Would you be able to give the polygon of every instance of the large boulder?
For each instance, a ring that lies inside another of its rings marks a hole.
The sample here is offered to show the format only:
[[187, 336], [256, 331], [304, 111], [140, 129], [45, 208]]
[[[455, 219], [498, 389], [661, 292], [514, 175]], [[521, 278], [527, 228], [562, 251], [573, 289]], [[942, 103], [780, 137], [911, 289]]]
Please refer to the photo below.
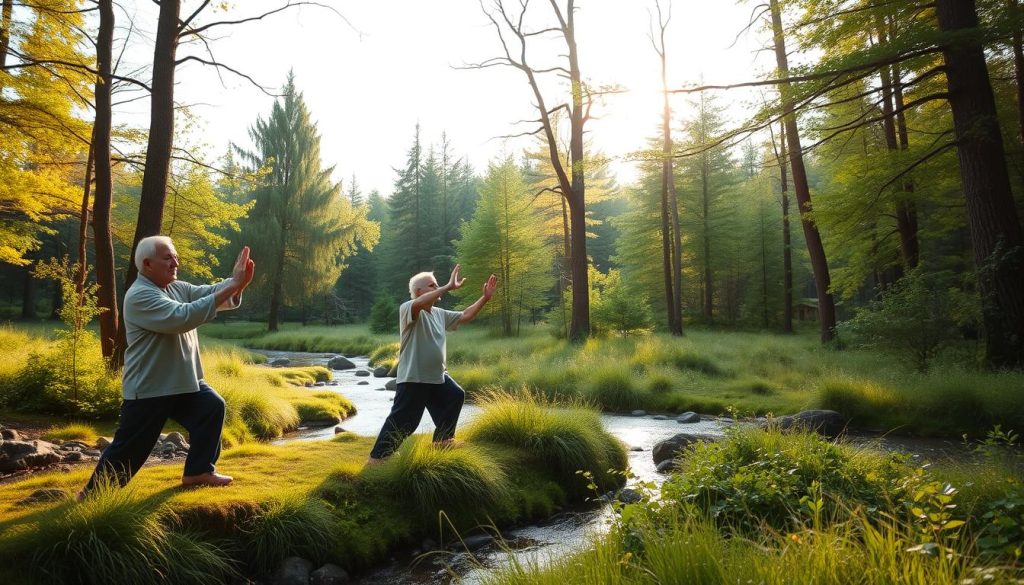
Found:
[[171, 432], [164, 438], [163, 443], [170, 443], [174, 448], [186, 450], [189, 450], [189, 445], [184, 436], [179, 432]]
[[63, 455], [56, 452], [57, 448], [54, 444], [38, 440], [28, 441], [5, 440], [0, 442], [0, 473], [4, 473], [59, 463], [63, 460]]
[[309, 585], [311, 573], [313, 569], [313, 563], [309, 560], [294, 556], [286, 558], [272, 576], [269, 581], [270, 585]]
[[268, 365], [275, 367], [285, 367], [291, 365], [291, 360], [287, 358], [277, 358], [270, 361]]
[[389, 370], [386, 366], [377, 366], [373, 371], [373, 376], [379, 378], [388, 376]]
[[774, 423], [779, 429], [786, 430], [803, 429], [813, 431], [830, 438], [834, 438], [844, 433], [846, 429], [847, 421], [845, 417], [836, 411], [828, 410], [806, 410], [793, 415], [783, 416], [775, 419]]
[[365, 370], [361, 369], [355, 372], [356, 377], [367, 377], [371, 375], [370, 371]]
[[393, 379], [388, 381], [385, 385], [385, 389], [391, 391], [397, 391], [397, 384], [396, 380]]
[[344, 356], [336, 356], [329, 361], [327, 365], [330, 369], [337, 370], [347, 370], [356, 368], [355, 364]]
[[709, 435], [689, 433], [679, 433], [670, 438], [657, 443], [652, 450], [652, 454], [653, 462], [657, 465], [665, 461], [673, 459], [680, 455], [685, 448], [692, 444], [699, 442], [712, 442], [718, 439], [716, 437]]
[[676, 419], [678, 423], [683, 424], [691, 424], [700, 422], [701, 418], [699, 414], [689, 411], [679, 415]]
[[0, 428], [0, 439], [7, 441], [12, 440], [17, 441], [22, 439], [18, 431], [14, 429], [4, 428]]
[[311, 573], [309, 585], [342, 585], [350, 582], [350, 576], [344, 569], [336, 565], [328, 563]]

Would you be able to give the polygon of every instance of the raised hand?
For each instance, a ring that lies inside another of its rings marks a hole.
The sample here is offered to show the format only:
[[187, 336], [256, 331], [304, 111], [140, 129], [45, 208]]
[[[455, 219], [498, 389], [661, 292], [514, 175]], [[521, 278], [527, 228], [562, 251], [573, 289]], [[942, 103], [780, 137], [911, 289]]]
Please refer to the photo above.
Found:
[[232, 277], [239, 287], [239, 291], [243, 290], [249, 285], [253, 278], [254, 274], [254, 262], [250, 257], [250, 250], [248, 246], [243, 246], [236, 260], [232, 273]]
[[448, 284], [448, 289], [452, 290], [460, 288], [465, 282], [465, 278], [460, 278], [460, 271], [461, 269], [459, 264], [456, 264], [453, 269]]
[[496, 289], [497, 285], [497, 277], [492, 273], [483, 285], [482, 293], [485, 300], [490, 300], [494, 293]]

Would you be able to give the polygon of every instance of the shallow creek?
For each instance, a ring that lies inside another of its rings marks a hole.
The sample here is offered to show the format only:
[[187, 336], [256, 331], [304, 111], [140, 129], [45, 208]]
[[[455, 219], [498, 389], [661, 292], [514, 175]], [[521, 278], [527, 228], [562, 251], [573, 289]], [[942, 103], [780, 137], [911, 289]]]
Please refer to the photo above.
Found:
[[[503, 531], [501, 546], [495, 541], [475, 549], [472, 553], [450, 551], [418, 556], [421, 551], [409, 551], [398, 554], [387, 564], [354, 577], [353, 583], [368, 584], [480, 583], [491, 571], [516, 557], [521, 563], [544, 563], [546, 559], [559, 558], [583, 549], [596, 536], [606, 530], [610, 519], [609, 506], [562, 512], [544, 521]], [[680, 425], [673, 416], [664, 417], [605, 414], [601, 417], [606, 430], [616, 436], [632, 449], [628, 454], [631, 470], [638, 480], [660, 483], [664, 477], [656, 472], [651, 452], [655, 444], [680, 432], [720, 435], [732, 421], [705, 418], [699, 423]], [[362, 435], [375, 436], [390, 410], [394, 393], [383, 389], [389, 378], [359, 377], [354, 373], [358, 370], [369, 370], [366, 357], [348, 358], [358, 367], [354, 370], [332, 372], [338, 385], [312, 388], [318, 391], [325, 390], [340, 392], [355, 404], [359, 412], [339, 425], [347, 431]], [[855, 442], [870, 442], [885, 448], [908, 450], [916, 457], [932, 458], [946, 456], [961, 449], [956, 443], [933, 440], [880, 439], [876, 437], [852, 437]], [[271, 359], [288, 358], [292, 366], [315, 365], [325, 366], [333, 354], [272, 351], [259, 351]], [[275, 443], [329, 439], [335, 435], [333, 426], [302, 428], [279, 439]], [[460, 426], [472, 420], [481, 410], [473, 404], [466, 404], [460, 418]], [[434, 427], [426, 414], [416, 432], [423, 433], [432, 432]]]

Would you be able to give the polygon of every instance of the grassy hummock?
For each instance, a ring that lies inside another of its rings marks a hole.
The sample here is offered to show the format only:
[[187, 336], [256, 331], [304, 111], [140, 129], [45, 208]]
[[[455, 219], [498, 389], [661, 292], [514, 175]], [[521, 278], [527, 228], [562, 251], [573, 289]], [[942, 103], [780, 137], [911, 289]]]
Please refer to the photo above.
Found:
[[[84, 484], [91, 470], [83, 468], [67, 473], [44, 473], [6, 486], [0, 494], [0, 581], [12, 583], [194, 583], [267, 576], [286, 556], [299, 555], [318, 563], [332, 562], [352, 571], [381, 560], [396, 546], [415, 543], [428, 536], [445, 542], [470, 529], [549, 515], [559, 506], [584, 501], [584, 477], [565, 466], [553, 468], [527, 446], [536, 429], [525, 419], [520, 428], [499, 422], [507, 412], [545, 409], [536, 399], [517, 406], [516, 397], [506, 396], [484, 405], [483, 421], [457, 437], [463, 443], [449, 449], [432, 445], [425, 437], [413, 437], [385, 464], [363, 468], [372, 439], [345, 434], [328, 441], [284, 445], [246, 444], [224, 450], [218, 469], [235, 477], [235, 482], [226, 488], [179, 489], [180, 465], [145, 466], [126, 489], [103, 489], [82, 505], [69, 501], [33, 503], [28, 499], [37, 489], [57, 489], [70, 496]], [[556, 423], [558, 438], [583, 448], [590, 443], [601, 446], [575, 460], [580, 469], [608, 478], [607, 488], [621, 483], [621, 476], [602, 467], [625, 462], [624, 447], [596, 426], [581, 437], [572, 429]], [[566, 418], [597, 415], [577, 407], [560, 415]], [[500, 434], [489, 427], [502, 423]]]

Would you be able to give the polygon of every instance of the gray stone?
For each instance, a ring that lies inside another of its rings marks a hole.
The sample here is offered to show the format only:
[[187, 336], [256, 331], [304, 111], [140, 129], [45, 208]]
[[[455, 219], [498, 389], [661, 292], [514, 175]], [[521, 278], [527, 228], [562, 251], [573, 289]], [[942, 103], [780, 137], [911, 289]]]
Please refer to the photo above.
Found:
[[387, 367], [383, 366], [377, 366], [373, 371], [373, 376], [378, 378], [383, 377], [387, 377], [389, 371]]
[[669, 417], [665, 415], [656, 415], [651, 418], [654, 420], [668, 420]]
[[164, 440], [164, 444], [169, 444], [168, 443], [177, 448], [188, 449], [189, 445], [184, 436], [179, 432], [173, 432], [168, 434]]
[[699, 442], [711, 442], [716, 440], [716, 437], [708, 435], [685, 433], [679, 433], [670, 438], [660, 442], [655, 445], [652, 451], [652, 456], [654, 464], [659, 464], [664, 461], [676, 458], [690, 445]]
[[371, 382], [364, 380], [360, 380], [362, 381], [357, 382], [357, 385], [369, 385], [370, 383]]
[[269, 365], [273, 367], [283, 367], [291, 365], [291, 360], [287, 358], [277, 358], [270, 361]]
[[646, 416], [647, 414], [648, 413], [644, 410], [638, 409], [637, 410], [633, 410], [631, 413], [632, 416]]
[[333, 379], [327, 382], [327, 385], [332, 386], [336, 386], [338, 385], [338, 381]]
[[23, 440], [20, 434], [16, 429], [3, 428], [0, 432], [0, 437], [4, 440], [12, 440], [14, 441]]
[[101, 451], [97, 449], [82, 449], [82, 454], [91, 457], [101, 457]]
[[314, 387], [314, 383], [312, 382], [305, 382], [304, 385], [306, 387]]
[[336, 426], [333, 432], [337, 435], [338, 434], [347, 433], [348, 431], [342, 427], [340, 426]]
[[636, 452], [643, 452], [644, 450], [642, 446], [631, 446], [629, 451]]
[[371, 375], [370, 371], [360, 369], [355, 372], [356, 377], [367, 377]]
[[330, 369], [337, 370], [346, 370], [353, 369], [357, 366], [348, 359], [342, 356], [338, 356], [331, 359], [327, 364]]
[[638, 491], [628, 488], [623, 488], [616, 493], [615, 498], [619, 501], [626, 504], [632, 504], [637, 503], [643, 500], [643, 496]]
[[42, 488], [35, 491], [25, 498], [19, 501], [19, 504], [26, 505], [38, 503], [62, 501], [69, 498], [69, 494], [62, 490], [54, 488]]
[[779, 417], [774, 421], [778, 428], [783, 430], [804, 429], [816, 432], [827, 437], [834, 438], [844, 433], [846, 429], [846, 418], [838, 412], [830, 410], [807, 410], [794, 415]]
[[327, 385], [325, 381], [319, 381], [314, 384], [315, 387], [323, 387]]
[[43, 441], [24, 441], [6, 440], [0, 442], [0, 472], [7, 472], [45, 466], [60, 463], [64, 457], [56, 451], [56, 445]]
[[311, 574], [309, 584], [312, 585], [340, 585], [350, 582], [350, 576], [344, 569], [336, 565], [328, 563], [315, 571]]
[[663, 461], [657, 465], [656, 470], [659, 473], [669, 473], [677, 468], [677, 461], [674, 459], [669, 459], [664, 461]]
[[680, 414], [676, 419], [677, 423], [686, 424], [698, 423], [701, 419], [700, 415], [691, 411]]
[[301, 421], [303, 425], [306, 425], [312, 427], [323, 427], [336, 425], [341, 422], [341, 418], [328, 418], [324, 419], [306, 420]]
[[393, 391], [397, 391], [397, 384], [396, 380], [389, 380], [385, 385], [385, 389], [388, 390]]
[[311, 573], [313, 569], [313, 563], [309, 560], [293, 556], [284, 559], [279, 567], [271, 577], [269, 581], [270, 585], [309, 585]]
[[82, 452], [76, 450], [66, 452], [63, 456], [62, 461], [66, 463], [77, 462], [82, 460], [83, 456]]

